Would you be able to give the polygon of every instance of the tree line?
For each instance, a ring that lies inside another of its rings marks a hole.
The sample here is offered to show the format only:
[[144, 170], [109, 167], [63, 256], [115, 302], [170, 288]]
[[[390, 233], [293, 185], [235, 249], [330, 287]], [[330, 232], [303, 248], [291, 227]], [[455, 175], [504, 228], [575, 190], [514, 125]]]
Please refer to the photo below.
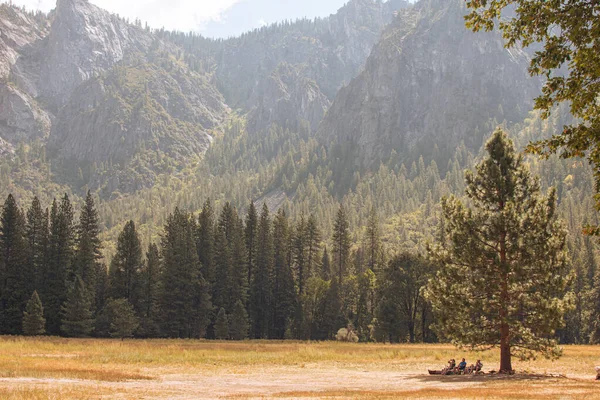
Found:
[[0, 334], [9, 334], [116, 337], [153, 337], [239, 339], [251, 338], [280, 339], [288, 338], [322, 340], [333, 339], [340, 328], [345, 328], [360, 340], [411, 341], [432, 341], [436, 338], [429, 328], [433, 316], [420, 291], [433, 269], [422, 257], [404, 253], [387, 263], [381, 241], [381, 231], [376, 209], [372, 209], [361, 243], [352, 243], [347, 211], [341, 205], [338, 211], [329, 241], [324, 238], [314, 215], [301, 215], [297, 223], [292, 223], [282, 208], [273, 215], [265, 204], [259, 211], [252, 202], [243, 216], [228, 202], [217, 213], [208, 199], [198, 215], [177, 208], [167, 218], [160, 241], [143, 249], [134, 221], [127, 222], [118, 237], [115, 254], [107, 268], [103, 262], [98, 215], [92, 196], [89, 192], [82, 204], [77, 223], [70, 199], [66, 194], [45, 210], [35, 197], [27, 210], [22, 210], [11, 194], [4, 203], [0, 224]]

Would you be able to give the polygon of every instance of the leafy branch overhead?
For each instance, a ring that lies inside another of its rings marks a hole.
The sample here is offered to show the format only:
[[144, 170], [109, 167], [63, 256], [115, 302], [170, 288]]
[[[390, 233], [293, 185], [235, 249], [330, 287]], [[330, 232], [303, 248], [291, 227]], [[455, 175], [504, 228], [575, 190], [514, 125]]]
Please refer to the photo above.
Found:
[[[544, 76], [546, 81], [541, 94], [536, 100], [535, 108], [542, 111], [542, 118], [548, 118], [554, 107], [561, 103], [568, 103], [576, 122], [564, 126], [562, 133], [530, 144], [528, 148], [529, 152], [547, 157], [552, 154], [560, 153], [563, 158], [586, 157], [594, 168], [596, 188], [596, 208], [600, 211], [600, 103], [599, 99], [600, 87], [600, 2], [587, 0], [564, 1], [528, 0], [467, 0], [466, 5], [472, 11], [465, 17], [467, 27], [476, 32], [494, 30], [497, 26], [502, 32], [508, 48], [521, 44], [524, 48], [541, 42], [541, 48], [536, 51], [531, 61], [529, 71], [532, 76]], [[586, 229], [589, 234], [600, 235], [600, 227]]]

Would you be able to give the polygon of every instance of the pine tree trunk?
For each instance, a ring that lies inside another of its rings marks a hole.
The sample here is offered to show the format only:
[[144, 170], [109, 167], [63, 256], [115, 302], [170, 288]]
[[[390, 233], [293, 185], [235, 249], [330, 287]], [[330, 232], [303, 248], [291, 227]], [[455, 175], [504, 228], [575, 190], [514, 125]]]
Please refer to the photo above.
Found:
[[[510, 329], [507, 321], [508, 315], [508, 305], [509, 301], [507, 268], [506, 232], [503, 232], [500, 239], [500, 257], [501, 265], [503, 269], [501, 301], [501, 308], [500, 312], [501, 322], [500, 332], [501, 336], [501, 343], [500, 348], [501, 352], [500, 359], [500, 373], [511, 373], [512, 371], [510, 336]], [[504, 208], [504, 204], [501, 204], [501, 208]]]

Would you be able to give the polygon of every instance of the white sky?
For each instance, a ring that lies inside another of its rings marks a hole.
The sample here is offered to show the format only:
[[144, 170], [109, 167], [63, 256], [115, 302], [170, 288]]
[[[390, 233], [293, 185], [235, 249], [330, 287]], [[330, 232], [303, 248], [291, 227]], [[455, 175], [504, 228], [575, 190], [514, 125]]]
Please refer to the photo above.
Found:
[[[164, 27], [169, 30], [190, 31], [196, 31], [206, 36], [223, 37], [238, 35], [243, 32], [282, 20], [306, 17], [326, 16], [334, 12], [348, 0], [90, 0], [93, 4], [133, 21], [137, 18], [155, 28]], [[12, 0], [13, 4], [24, 5], [29, 9], [40, 9], [46, 12], [55, 7], [56, 0]], [[4, 2], [9, 0], [0, 0]]]

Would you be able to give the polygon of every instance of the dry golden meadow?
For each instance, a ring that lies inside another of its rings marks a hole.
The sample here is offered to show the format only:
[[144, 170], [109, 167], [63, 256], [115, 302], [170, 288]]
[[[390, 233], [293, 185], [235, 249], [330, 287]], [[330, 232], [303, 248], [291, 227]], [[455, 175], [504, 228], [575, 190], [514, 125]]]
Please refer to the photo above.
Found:
[[566, 346], [563, 359], [554, 362], [542, 359], [526, 363], [516, 362], [515, 367], [520, 373], [514, 376], [428, 376], [427, 368], [440, 368], [450, 358], [466, 357], [468, 361], [483, 360], [486, 371], [497, 367], [498, 354], [494, 352], [481, 354], [463, 352], [447, 345], [402, 345], [249, 341], [245, 342], [222, 342], [174, 340], [113, 340], [0, 337], [0, 399], [228, 399], [305, 399], [312, 398], [335, 399], [399, 399], [404, 398], [437, 399], [600, 399], [600, 382], [595, 381], [594, 365], [600, 365], [600, 346]]

